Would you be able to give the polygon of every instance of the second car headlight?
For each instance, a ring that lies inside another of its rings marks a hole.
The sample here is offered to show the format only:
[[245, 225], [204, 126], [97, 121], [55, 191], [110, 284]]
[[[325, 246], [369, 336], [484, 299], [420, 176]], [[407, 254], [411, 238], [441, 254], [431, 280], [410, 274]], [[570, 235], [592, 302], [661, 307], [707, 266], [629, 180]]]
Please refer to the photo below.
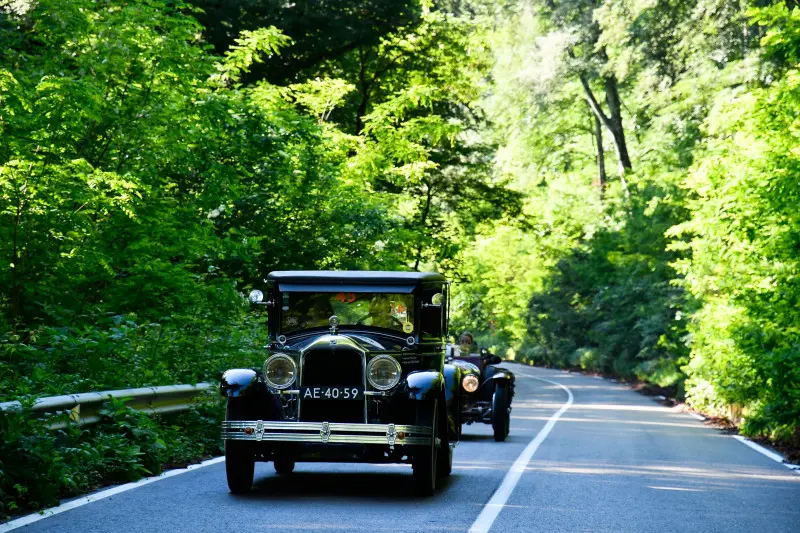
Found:
[[367, 366], [367, 377], [371, 386], [378, 390], [387, 390], [392, 388], [399, 383], [402, 373], [400, 365], [393, 357], [386, 355], [381, 355], [372, 359]]
[[297, 369], [295, 362], [292, 358], [284, 354], [275, 354], [267, 359], [264, 365], [264, 375], [267, 385], [276, 389], [284, 389], [292, 385], [296, 379]]
[[471, 393], [475, 391], [479, 386], [479, 379], [475, 375], [469, 374], [463, 378], [462, 383], [463, 388], [466, 392]]

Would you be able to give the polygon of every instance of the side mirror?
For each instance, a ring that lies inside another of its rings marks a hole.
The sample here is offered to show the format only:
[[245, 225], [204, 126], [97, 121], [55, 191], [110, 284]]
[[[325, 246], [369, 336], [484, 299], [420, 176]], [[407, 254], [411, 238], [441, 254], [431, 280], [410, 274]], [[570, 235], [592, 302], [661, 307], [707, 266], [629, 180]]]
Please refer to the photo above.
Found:
[[442, 293], [435, 293], [431, 299], [431, 303], [422, 303], [422, 308], [441, 308], [444, 300]]
[[261, 303], [263, 300], [263, 293], [259, 290], [252, 290], [249, 295], [248, 298], [251, 303]]
[[270, 307], [274, 306], [272, 301], [263, 301], [264, 297], [263, 293], [259, 290], [252, 290], [248, 296], [248, 300], [254, 305], [262, 305]]
[[488, 364], [493, 365], [502, 363], [502, 359], [498, 356], [494, 355], [491, 355], [488, 359]]

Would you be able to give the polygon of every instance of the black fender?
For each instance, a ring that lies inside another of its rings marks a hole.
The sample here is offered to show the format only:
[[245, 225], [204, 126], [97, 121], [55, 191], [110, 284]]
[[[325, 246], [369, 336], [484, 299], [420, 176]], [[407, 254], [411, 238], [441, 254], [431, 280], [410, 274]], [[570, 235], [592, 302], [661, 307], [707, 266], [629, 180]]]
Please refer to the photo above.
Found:
[[405, 387], [407, 391], [407, 396], [409, 400], [422, 401], [431, 401], [439, 398], [445, 394], [445, 379], [441, 372], [433, 371], [416, 371], [408, 374], [405, 381]]
[[484, 379], [480, 386], [479, 390], [482, 394], [487, 395], [490, 399], [497, 385], [501, 383], [507, 384], [509, 388], [510, 396], [513, 397], [514, 391], [515, 376], [512, 372], [503, 368], [499, 368], [492, 366], [488, 366], [485, 371]]
[[445, 390], [445, 395], [448, 418], [448, 432], [449, 442], [457, 442], [460, 436], [461, 416], [461, 382], [463, 378], [463, 369], [456, 365], [444, 364]]
[[507, 382], [511, 385], [513, 385], [515, 381], [515, 377], [513, 373], [505, 369], [500, 368], [495, 370], [494, 374], [490, 376], [487, 376], [487, 378], [495, 381], [503, 381]]
[[455, 365], [447, 364], [444, 365], [445, 391], [445, 396], [448, 406], [452, 404], [454, 399], [458, 400], [461, 385], [461, 381], [463, 377], [461, 368]]
[[264, 383], [259, 380], [259, 373], [252, 369], [230, 369], [223, 374], [220, 384], [220, 391], [223, 397], [227, 397], [229, 402], [234, 402], [237, 406], [238, 413], [239, 419], [260, 420], [282, 420], [282, 414], [279, 397], [271, 393]]
[[221, 395], [230, 398], [234, 398], [244, 396], [253, 391], [257, 382], [257, 372], [252, 369], [229, 369], [223, 373], [220, 383], [220, 391]]

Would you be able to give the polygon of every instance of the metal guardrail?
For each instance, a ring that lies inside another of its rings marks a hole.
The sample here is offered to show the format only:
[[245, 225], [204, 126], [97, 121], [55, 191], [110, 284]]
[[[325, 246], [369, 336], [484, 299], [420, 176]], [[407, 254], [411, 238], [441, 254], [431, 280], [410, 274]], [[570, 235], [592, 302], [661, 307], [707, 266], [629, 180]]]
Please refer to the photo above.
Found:
[[[67, 413], [71, 422], [81, 425], [93, 424], [100, 420], [100, 412], [104, 403], [110, 399], [127, 399], [126, 405], [138, 411], [155, 414], [173, 413], [190, 409], [197, 402], [198, 398], [214, 386], [209, 383], [199, 383], [195, 385], [178, 385], [138, 388], [46, 397], [37, 399], [31, 408], [35, 416], [40, 417], [49, 414]], [[19, 411], [23, 408], [19, 401], [0, 403], [0, 411]], [[65, 427], [69, 422], [64, 419], [50, 424], [51, 430]]]

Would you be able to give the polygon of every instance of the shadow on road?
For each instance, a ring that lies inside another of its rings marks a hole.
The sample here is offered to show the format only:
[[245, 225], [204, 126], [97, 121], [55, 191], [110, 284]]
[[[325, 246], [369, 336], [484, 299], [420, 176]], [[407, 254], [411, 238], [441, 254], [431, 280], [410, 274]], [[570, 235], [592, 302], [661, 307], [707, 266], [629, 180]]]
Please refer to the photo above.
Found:
[[235, 497], [248, 500], [264, 500], [290, 498], [298, 496], [317, 496], [327, 499], [348, 499], [414, 501], [433, 499], [446, 490], [457, 474], [439, 480], [439, 485], [435, 494], [429, 498], [420, 497], [415, 492], [411, 469], [400, 468], [397, 473], [375, 472], [356, 472], [350, 473], [339, 470], [330, 472], [296, 472], [288, 476], [280, 476], [274, 473], [259, 476], [257, 471], [251, 493]]
[[470, 434], [462, 433], [460, 441], [465, 442], [485, 442], [494, 441], [493, 435], [489, 434]]

